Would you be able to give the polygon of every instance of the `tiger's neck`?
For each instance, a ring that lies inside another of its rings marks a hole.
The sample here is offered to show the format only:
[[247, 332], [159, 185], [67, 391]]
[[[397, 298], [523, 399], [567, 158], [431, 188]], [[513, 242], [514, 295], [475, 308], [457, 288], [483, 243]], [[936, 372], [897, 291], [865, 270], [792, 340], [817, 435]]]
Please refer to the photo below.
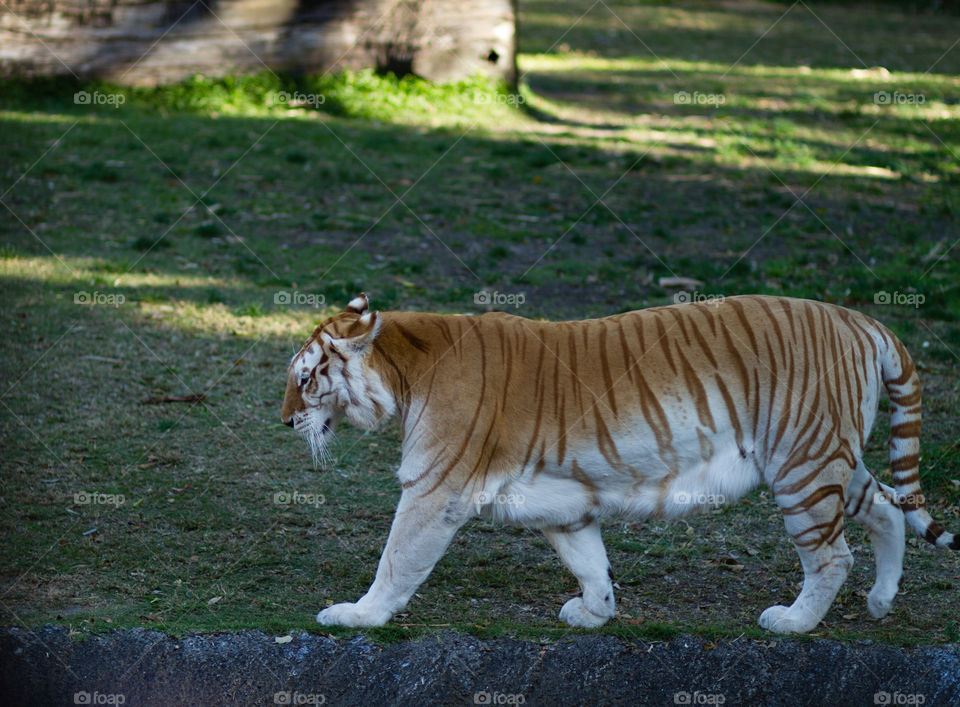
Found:
[[432, 361], [451, 345], [442, 334], [448, 328], [443, 324], [444, 316], [409, 312], [385, 312], [381, 314], [383, 323], [381, 332], [375, 340], [371, 364], [379, 374], [385, 387], [393, 396], [398, 408], [405, 409], [409, 404], [413, 393], [433, 365]]

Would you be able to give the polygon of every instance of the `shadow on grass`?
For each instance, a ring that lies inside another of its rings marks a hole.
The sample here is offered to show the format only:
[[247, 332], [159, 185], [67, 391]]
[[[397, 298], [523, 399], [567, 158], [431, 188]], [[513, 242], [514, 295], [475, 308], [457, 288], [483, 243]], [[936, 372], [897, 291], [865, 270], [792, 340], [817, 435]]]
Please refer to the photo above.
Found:
[[[762, 159], [790, 148], [746, 133], [728, 148], [691, 143], [684, 122], [664, 126], [664, 136], [647, 149], [619, 141], [434, 131], [364, 122], [184, 115], [162, 119], [124, 109], [88, 120], [79, 113], [56, 114], [56, 122], [4, 117], [0, 129], [20, 136], [8, 152], [12, 164], [30, 169], [4, 200], [17, 217], [5, 220], [1, 231], [8, 256], [68, 256], [72, 259], [55, 286], [64, 297], [82, 287], [122, 287], [153, 305], [178, 300], [223, 305], [255, 316], [276, 311], [276, 293], [297, 288], [340, 304], [362, 289], [376, 294], [378, 306], [446, 307], [477, 311], [472, 294], [485, 287], [522, 288], [529, 294], [526, 314], [581, 316], [634, 308], [646, 300], [669, 295], [655, 284], [661, 275], [693, 276], [727, 292], [766, 291], [831, 298], [852, 304], [872, 302], [872, 293], [891, 283], [949, 295], [957, 280], [954, 258], [922, 260], [941, 241], [959, 237], [948, 183], [919, 183], [821, 168], [841, 147], [805, 140], [807, 169], [768, 168]], [[910, 160], [918, 171], [939, 153], [896, 157], [883, 145], [866, 142], [843, 150], [843, 167], [889, 169]], [[723, 149], [736, 149], [759, 164], [736, 166], [719, 163]], [[811, 264], [832, 269], [829, 286]], [[48, 155], [31, 167], [31, 156], [51, 146]], [[788, 281], [775, 276], [791, 265], [796, 274]], [[13, 280], [31, 274], [8, 272]]]
[[[956, 7], [937, 4], [948, 12], [938, 12], [933, 4], [884, 2], [867, 5], [841, 2], [775, 3], [727, 3], [723, 4], [643, 2], [588, 5], [570, 0], [525, 0], [520, 6], [520, 50], [522, 54], [580, 52], [609, 57], [642, 57], [664, 62], [708, 60], [730, 66], [779, 66], [823, 68], [863, 68], [882, 66], [892, 71], [957, 73], [957, 55], [948, 56], [955, 40]], [[905, 38], [923, 35], [922, 43], [906, 42]]]

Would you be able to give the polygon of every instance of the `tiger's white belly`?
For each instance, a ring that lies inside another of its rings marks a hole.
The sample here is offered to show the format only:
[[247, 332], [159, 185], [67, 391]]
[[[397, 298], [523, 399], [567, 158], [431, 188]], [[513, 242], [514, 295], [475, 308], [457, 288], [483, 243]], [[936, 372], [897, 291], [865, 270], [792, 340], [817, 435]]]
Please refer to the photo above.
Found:
[[698, 438], [674, 440], [678, 459], [674, 469], [668, 467], [649, 440], [617, 440], [617, 447], [624, 464], [620, 469], [613, 468], [594, 445], [569, 448], [562, 467], [549, 461], [536, 475], [532, 463], [516, 477], [488, 484], [483, 490], [478, 509], [481, 514], [501, 522], [516, 523], [538, 527], [576, 523], [588, 515], [601, 516], [619, 515], [637, 518], [656, 517], [675, 518], [699, 509], [733, 502], [757, 486], [761, 478], [761, 472], [748, 444], [743, 455], [730, 434], [721, 433], [711, 439], [712, 453], [706, 462], [702, 456]]

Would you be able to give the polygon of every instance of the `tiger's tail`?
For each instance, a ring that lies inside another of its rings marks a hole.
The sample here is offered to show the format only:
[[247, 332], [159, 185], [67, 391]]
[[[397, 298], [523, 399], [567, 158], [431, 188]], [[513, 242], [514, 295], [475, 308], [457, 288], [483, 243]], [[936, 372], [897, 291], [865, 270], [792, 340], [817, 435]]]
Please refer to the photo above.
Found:
[[889, 443], [889, 456], [896, 494], [893, 501], [902, 510], [909, 525], [927, 541], [939, 547], [960, 550], [960, 536], [947, 531], [934, 520], [927, 511], [920, 484], [919, 469], [919, 441], [921, 425], [921, 388], [913, 361], [903, 344], [892, 332], [887, 332], [886, 347], [881, 356], [881, 376], [888, 393], [891, 405], [891, 427]]

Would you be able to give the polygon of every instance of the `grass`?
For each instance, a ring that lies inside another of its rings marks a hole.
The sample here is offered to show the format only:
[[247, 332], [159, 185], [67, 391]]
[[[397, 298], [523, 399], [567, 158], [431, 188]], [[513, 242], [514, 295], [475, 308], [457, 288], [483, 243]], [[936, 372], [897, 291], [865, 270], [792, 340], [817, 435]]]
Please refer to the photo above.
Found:
[[[671, 302], [675, 291], [658, 285], [660, 276], [696, 277], [699, 296], [759, 292], [809, 297], [851, 305], [883, 320], [903, 338], [921, 367], [926, 397], [922, 482], [934, 516], [960, 529], [960, 392], [960, 260], [956, 251], [960, 139], [958, 17], [911, 13], [886, 5], [638, 3], [585, 7], [571, 2], [521, 3], [521, 92], [475, 80], [444, 87], [364, 73], [324, 77], [271, 76], [192, 80], [168, 89], [131, 89], [63, 81], [7, 82], [0, 93], [0, 129], [8, 137], [0, 174], [0, 280], [5, 354], [0, 361], [1, 498], [0, 603], [7, 624], [66, 624], [80, 633], [141, 625], [178, 633], [244, 628], [317, 630], [312, 616], [327, 603], [358, 598], [370, 583], [399, 492], [394, 476], [400, 441], [393, 426], [374, 436], [343, 428], [329, 468], [313, 469], [302, 441], [277, 420], [286, 362], [320, 317], [365, 289], [377, 307], [477, 313], [480, 290], [514, 296], [508, 309], [530, 317], [587, 317]], [[610, 521], [604, 533], [618, 583], [618, 618], [600, 631], [627, 638], [764, 636], [755, 621], [763, 607], [795, 597], [801, 573], [773, 502], [760, 490], [740, 504], [676, 523]], [[576, 633], [560, 626], [555, 613], [578, 588], [539, 534], [477, 521], [465, 527], [404, 615], [368, 636], [391, 642], [451, 627], [486, 637], [506, 635], [554, 640]], [[910, 539], [903, 590], [890, 617], [877, 624], [865, 618], [873, 555], [857, 527], [848, 534], [858, 563], [816, 636], [910, 644], [957, 641], [955, 598], [960, 561]], [[870, 466], [885, 475], [883, 414], [867, 451]], [[204, 393], [203, 402], [145, 404], [146, 399]], [[73, 103], [80, 90], [105, 102]], [[284, 503], [295, 491], [313, 503]]]

